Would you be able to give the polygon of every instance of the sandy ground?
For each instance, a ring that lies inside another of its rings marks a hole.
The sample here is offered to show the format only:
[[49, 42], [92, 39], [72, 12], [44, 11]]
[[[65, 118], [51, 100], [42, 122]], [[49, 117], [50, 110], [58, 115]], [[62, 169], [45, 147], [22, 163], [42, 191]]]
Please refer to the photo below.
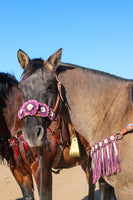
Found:
[[[66, 169], [61, 171], [60, 174], [53, 174], [53, 200], [87, 200], [88, 189], [88, 185], [86, 179], [86, 177], [80, 166], [77, 166], [70, 169]], [[22, 197], [21, 191], [16, 181], [10, 171], [9, 167], [1, 165], [0, 166], [0, 200], [20, 200], [24, 199]], [[35, 185], [35, 200], [39, 200], [37, 190]]]

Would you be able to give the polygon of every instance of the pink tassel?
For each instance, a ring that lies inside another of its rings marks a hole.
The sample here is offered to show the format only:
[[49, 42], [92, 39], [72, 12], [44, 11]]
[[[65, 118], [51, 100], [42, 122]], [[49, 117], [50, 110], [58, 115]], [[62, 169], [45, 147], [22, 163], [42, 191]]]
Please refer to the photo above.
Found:
[[106, 163], [107, 157], [106, 150], [107, 149], [103, 148], [103, 165], [104, 163], [103, 172], [103, 176], [107, 175], [106, 174]]
[[97, 177], [98, 167], [98, 153], [97, 148], [98, 150], [98, 145], [96, 142], [95, 146], [92, 147], [92, 162], [93, 176], [93, 183], [94, 185], [97, 181]]
[[115, 166], [115, 172], [119, 172], [120, 170], [120, 162], [118, 149], [118, 145], [116, 139], [113, 143], [114, 148], [114, 152]]
[[95, 161], [94, 150], [94, 146], [92, 146], [90, 154], [92, 158], [91, 164], [93, 175], [93, 183], [95, 178], [94, 176], [94, 172], [95, 166], [94, 162], [95, 164], [94, 159]]
[[112, 146], [114, 144], [111, 143], [109, 148], [110, 160], [110, 174], [115, 172], [114, 171], [113, 159]]
[[114, 150], [115, 152], [114, 147], [114, 142], [116, 139], [116, 135], [111, 135], [110, 137], [110, 141], [112, 145], [112, 152], [110, 153], [111, 155], [111, 162], [112, 174], [114, 174], [116, 170], [115, 159], [115, 154]]
[[101, 176], [101, 149], [100, 149], [96, 152], [98, 152], [98, 159], [97, 172], [97, 180], [99, 180]]
[[97, 154], [96, 156], [97, 152], [94, 152], [93, 155], [93, 166], [94, 164], [93, 173], [93, 184], [95, 184], [97, 180], [96, 176], [97, 174], [96, 175], [97, 171], [97, 165], [96, 167], [97, 163]]
[[119, 173], [120, 169], [120, 163], [119, 154], [117, 140], [117, 136], [113, 134], [113, 135], [110, 136], [110, 140], [112, 143], [112, 164], [111, 162], [112, 168], [112, 173], [114, 173], [118, 171]]
[[111, 167], [110, 162], [111, 164], [111, 158], [110, 153], [111, 145], [109, 144], [107, 145], [106, 146], [106, 152], [107, 156], [106, 165], [106, 176], [109, 176], [111, 173]]
[[99, 160], [98, 159], [99, 157], [98, 144], [97, 142], [95, 145], [96, 159], [95, 164], [96, 172], [95, 170], [96, 178], [96, 183], [98, 179], [98, 166]]
[[92, 156], [92, 165], [93, 177], [93, 184], [95, 184], [95, 178], [96, 180], [95, 175], [96, 177], [95, 172], [95, 153], [93, 151]]
[[100, 141], [93, 146], [91, 152], [92, 162], [93, 180], [93, 184], [95, 184], [100, 178], [102, 173], [103, 175], [104, 176], [108, 176], [112, 174], [112, 173], [119, 172], [120, 170], [120, 162], [118, 148], [117, 141], [117, 137], [116, 135], [112, 135], [108, 138], [104, 138], [106, 139]]
[[104, 148], [101, 148], [101, 156], [102, 162], [101, 160], [102, 166], [102, 171], [104, 177], [105, 175], [105, 168], [104, 155]]

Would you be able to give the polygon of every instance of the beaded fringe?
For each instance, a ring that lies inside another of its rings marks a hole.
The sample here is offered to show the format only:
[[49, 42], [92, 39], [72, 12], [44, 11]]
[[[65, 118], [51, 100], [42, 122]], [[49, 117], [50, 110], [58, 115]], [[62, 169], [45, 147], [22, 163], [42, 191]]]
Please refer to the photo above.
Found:
[[117, 142], [117, 136], [113, 134], [108, 138], [104, 138], [104, 139], [99, 141], [99, 142], [92, 146], [91, 153], [92, 161], [93, 179], [93, 184], [94, 184], [100, 179], [101, 175], [106, 176], [108, 176], [112, 174], [116, 173], [120, 171], [120, 163], [118, 147]]

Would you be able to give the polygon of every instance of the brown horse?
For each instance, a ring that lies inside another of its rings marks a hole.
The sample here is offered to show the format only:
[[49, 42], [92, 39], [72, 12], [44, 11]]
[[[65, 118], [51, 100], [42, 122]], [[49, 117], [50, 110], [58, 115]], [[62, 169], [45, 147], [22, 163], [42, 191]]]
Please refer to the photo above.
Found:
[[[13, 122], [15, 116], [13, 110], [14, 106], [16, 106], [15, 110], [16, 108], [17, 110], [17, 105], [18, 104], [14, 105], [16, 98], [15, 100], [15, 95], [14, 91], [17, 91], [18, 94], [18, 81], [12, 76], [8, 74], [2, 73], [0, 73], [0, 122], [1, 120], [0, 127], [0, 151], [1, 157], [2, 159], [6, 159], [10, 166], [11, 172], [13, 167], [14, 169], [14, 175], [20, 186], [24, 197], [26, 197], [26, 193], [27, 193], [26, 189], [23, 188], [27, 187], [27, 189], [30, 182], [31, 181], [27, 180], [28, 182], [27, 186], [25, 183], [27, 181], [23, 181], [22, 178], [22, 174], [25, 174], [26, 176], [27, 171], [28, 170], [24, 168], [21, 161], [19, 164], [18, 160], [18, 156], [17, 158], [14, 147], [10, 147], [11, 131], [13, 132], [15, 128], [11, 123]], [[6, 110], [8, 105], [8, 103], [10, 103], [10, 99], [7, 95], [11, 96], [12, 102], [9, 107], [10, 112], [7, 113], [4, 109]], [[17, 129], [17, 131], [21, 130], [23, 126], [23, 124], [24, 123], [20, 122], [19, 127], [21, 128]], [[11, 124], [11, 128], [9, 131], [9, 127], [7, 125]], [[9, 102], [7, 102], [6, 101], [7, 97], [8, 98]], [[30, 192], [33, 193], [32, 191]], [[5, 113], [5, 117], [4, 115]], [[9, 117], [8, 115], [9, 113]], [[7, 120], [8, 118], [8, 122]], [[32, 186], [31, 189], [32, 190]]]
[[[21, 134], [23, 127], [23, 121], [18, 120], [17, 113], [19, 108], [22, 103], [22, 100], [20, 92], [18, 89], [18, 83], [15, 78], [7, 74], [1, 73], [0, 76], [0, 94], [1, 105], [0, 107], [1, 111], [0, 115], [2, 124], [0, 124], [1, 136], [3, 138], [7, 137], [6, 141], [10, 141], [10, 149], [7, 151], [10, 152], [10, 158], [8, 154], [4, 157], [9, 161], [11, 171], [13, 174], [21, 189], [24, 199], [34, 199], [32, 173], [34, 177], [39, 191], [40, 170], [39, 161], [39, 154], [37, 149], [32, 149], [25, 144]], [[82, 168], [86, 172], [88, 181], [89, 181], [88, 157], [85, 150], [89, 147], [88, 141], [87, 143], [84, 138], [76, 133], [73, 133], [71, 126], [58, 116], [57, 121], [53, 121], [50, 126], [51, 130], [55, 133], [53, 137], [48, 130], [47, 136], [47, 140], [50, 142], [47, 142], [43, 151], [44, 156], [43, 165], [43, 198], [46, 200], [52, 199], [52, 168], [69, 168], [81, 163]], [[76, 134], [79, 139], [79, 144], [81, 157], [78, 158], [69, 156], [70, 146], [70, 138], [74, 135], [72, 134]], [[90, 190], [92, 191], [89, 195], [89, 199], [94, 199], [94, 185], [90, 184]], [[62, 139], [62, 143], [58, 144], [54, 137], [58, 138]]]
[[[25, 118], [24, 121], [25, 125], [23, 134], [27, 142], [33, 147], [43, 145], [46, 137], [46, 129], [52, 116], [55, 114], [51, 113], [51, 108], [54, 110], [59, 95], [65, 111], [59, 114], [65, 116], [78, 132], [89, 142], [91, 146], [117, 132], [122, 130], [128, 124], [133, 121], [132, 91], [133, 81], [121, 78], [102, 72], [77, 66], [70, 64], [60, 63], [62, 49], [60, 49], [46, 60], [38, 59], [30, 60], [27, 54], [20, 50], [18, 52], [18, 58], [21, 65], [24, 70], [23, 77], [20, 86], [25, 104], [23, 106], [23, 111], [20, 118]], [[124, 198], [131, 200], [133, 196], [132, 186], [133, 188], [133, 156], [132, 152], [133, 142], [133, 134], [128, 134], [122, 139], [117, 141], [118, 145], [121, 171], [108, 177], [104, 177], [115, 189], [116, 198], [120, 200]], [[48, 117], [35, 117], [41, 113], [36, 106], [36, 110], [34, 105], [32, 105], [37, 112], [33, 113], [28, 109], [27, 111], [25, 106], [31, 104], [29, 100], [36, 100], [38, 107], [42, 102], [46, 104], [49, 111]]]

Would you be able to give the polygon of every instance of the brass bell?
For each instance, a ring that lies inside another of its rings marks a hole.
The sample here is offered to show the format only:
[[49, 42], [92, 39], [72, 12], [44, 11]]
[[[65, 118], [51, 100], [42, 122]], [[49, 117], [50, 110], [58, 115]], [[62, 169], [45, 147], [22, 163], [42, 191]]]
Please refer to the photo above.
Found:
[[74, 157], [80, 157], [80, 153], [79, 148], [77, 136], [76, 138], [75, 136], [71, 138], [71, 144], [70, 149], [69, 156]]

